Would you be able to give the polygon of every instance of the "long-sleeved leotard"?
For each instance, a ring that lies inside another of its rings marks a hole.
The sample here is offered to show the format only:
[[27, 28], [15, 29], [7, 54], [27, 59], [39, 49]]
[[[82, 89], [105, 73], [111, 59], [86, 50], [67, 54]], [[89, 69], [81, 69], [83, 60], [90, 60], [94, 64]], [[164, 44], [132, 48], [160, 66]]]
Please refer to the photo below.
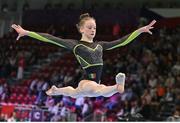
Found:
[[[43, 33], [29, 32], [29, 36], [33, 38], [37, 39], [41, 41], [54, 44], [64, 48], [68, 49], [72, 51], [82, 67], [86, 72], [87, 74], [87, 79], [89, 79], [98, 82], [100, 81], [101, 71], [102, 73], [103, 60], [102, 58], [103, 54], [103, 50], [109, 50], [117, 48], [125, 45], [129, 43], [134, 39], [140, 34], [138, 31], [134, 31], [134, 32], [120, 39], [113, 41], [109, 42], [105, 41], [102, 41], [90, 43], [83, 41], [74, 40], [70, 39], [66, 39], [58, 38], [48, 34]], [[93, 67], [97, 67], [99, 69], [97, 69]]]

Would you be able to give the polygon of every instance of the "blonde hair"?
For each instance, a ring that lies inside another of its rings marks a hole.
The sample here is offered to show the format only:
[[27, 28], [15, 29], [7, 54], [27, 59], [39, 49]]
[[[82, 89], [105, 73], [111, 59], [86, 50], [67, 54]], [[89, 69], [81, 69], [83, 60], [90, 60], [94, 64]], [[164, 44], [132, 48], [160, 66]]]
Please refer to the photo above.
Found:
[[95, 19], [88, 14], [90, 13], [84, 13], [86, 14], [81, 14], [79, 18], [79, 23], [77, 24], [76, 25], [77, 28], [80, 33], [82, 33], [80, 31], [80, 27], [82, 27], [87, 20], [93, 19], [95, 22]]

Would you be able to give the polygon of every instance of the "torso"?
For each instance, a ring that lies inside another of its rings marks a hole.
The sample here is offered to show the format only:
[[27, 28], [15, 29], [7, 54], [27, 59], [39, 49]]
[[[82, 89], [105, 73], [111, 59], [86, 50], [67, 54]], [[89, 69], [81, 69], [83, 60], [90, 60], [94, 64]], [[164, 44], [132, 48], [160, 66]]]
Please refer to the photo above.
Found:
[[93, 81], [97, 81], [95, 82], [100, 83], [101, 76], [103, 65], [103, 58], [102, 60], [103, 53], [103, 49], [101, 45], [95, 42], [91, 43], [86, 42], [82, 41], [79, 41], [77, 45], [75, 45], [75, 47], [73, 49], [74, 54], [84, 70], [85, 70], [86, 74], [84, 79], [92, 80]]
[[103, 53], [103, 49], [101, 45], [97, 43], [93, 42], [94, 43], [83, 42], [85, 41], [78, 41], [80, 42], [76, 45], [75, 46], [73, 49], [74, 54], [79, 62], [83, 68], [84, 69], [88, 68], [89, 67], [94, 66], [103, 65], [103, 58], [102, 60]]

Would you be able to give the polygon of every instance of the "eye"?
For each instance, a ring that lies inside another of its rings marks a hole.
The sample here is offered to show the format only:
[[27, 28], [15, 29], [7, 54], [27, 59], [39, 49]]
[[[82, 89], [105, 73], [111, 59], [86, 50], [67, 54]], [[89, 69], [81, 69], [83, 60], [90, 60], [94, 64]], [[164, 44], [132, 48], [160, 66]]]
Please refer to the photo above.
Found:
[[86, 27], [91, 30], [92, 29], [96, 30], [96, 27], [88, 26]]

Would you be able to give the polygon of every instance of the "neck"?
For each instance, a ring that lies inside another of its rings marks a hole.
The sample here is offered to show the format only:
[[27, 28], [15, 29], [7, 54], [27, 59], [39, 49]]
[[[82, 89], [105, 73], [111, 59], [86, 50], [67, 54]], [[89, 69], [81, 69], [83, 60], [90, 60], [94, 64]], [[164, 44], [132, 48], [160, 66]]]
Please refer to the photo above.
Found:
[[93, 39], [89, 39], [89, 38], [83, 35], [82, 36], [82, 37], [80, 41], [83, 41], [91, 43], [93, 42]]

